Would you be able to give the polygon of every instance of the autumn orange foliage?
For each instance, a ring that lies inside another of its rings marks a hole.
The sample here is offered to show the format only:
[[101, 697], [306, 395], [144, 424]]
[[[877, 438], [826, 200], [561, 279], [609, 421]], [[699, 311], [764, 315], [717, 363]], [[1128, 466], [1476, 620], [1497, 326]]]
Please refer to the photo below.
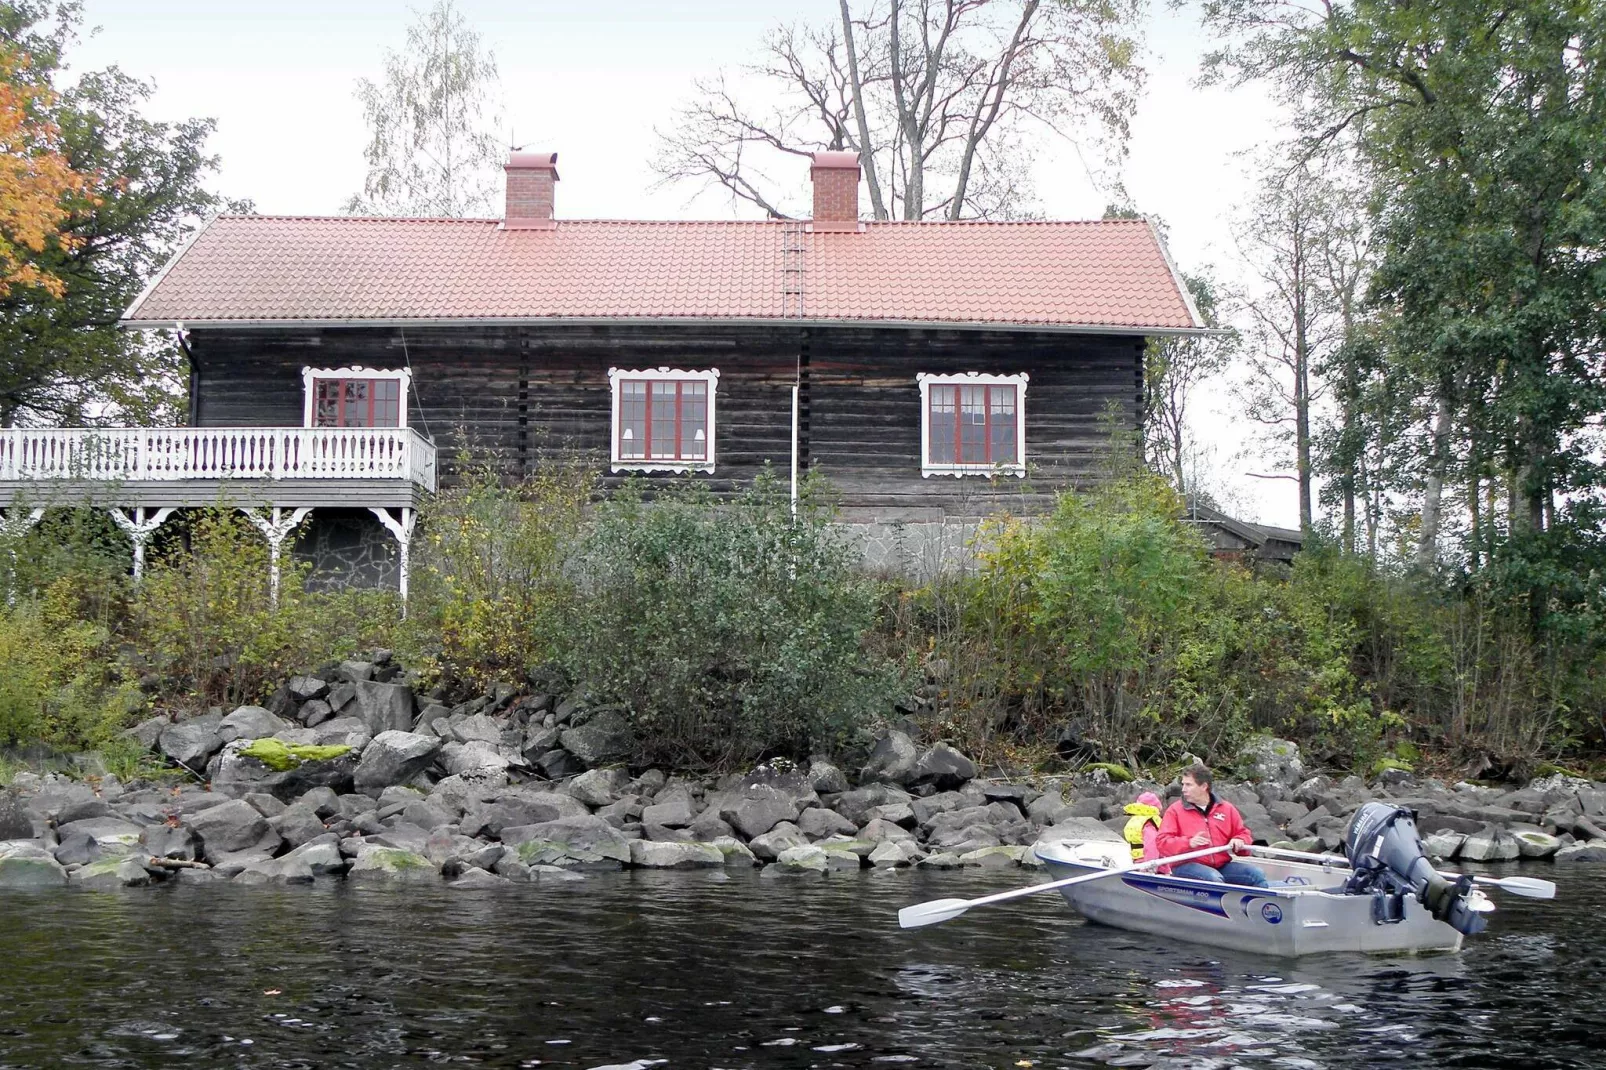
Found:
[[40, 287], [59, 298], [65, 287], [60, 279], [30, 262], [29, 254], [43, 253], [52, 243], [70, 250], [79, 240], [59, 232], [69, 213], [64, 199], [87, 188], [88, 179], [73, 170], [58, 148], [59, 130], [42, 115], [55, 99], [47, 88], [24, 84], [17, 76], [28, 68], [28, 60], [0, 44], [0, 298], [19, 285]]

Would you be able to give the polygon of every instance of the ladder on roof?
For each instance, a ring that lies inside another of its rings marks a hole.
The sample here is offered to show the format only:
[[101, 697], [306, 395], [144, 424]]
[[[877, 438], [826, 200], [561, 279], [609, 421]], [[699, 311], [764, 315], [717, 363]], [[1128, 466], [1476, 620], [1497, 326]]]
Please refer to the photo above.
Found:
[[782, 266], [781, 271], [782, 319], [802, 319], [805, 311], [805, 223], [789, 219], [782, 227]]

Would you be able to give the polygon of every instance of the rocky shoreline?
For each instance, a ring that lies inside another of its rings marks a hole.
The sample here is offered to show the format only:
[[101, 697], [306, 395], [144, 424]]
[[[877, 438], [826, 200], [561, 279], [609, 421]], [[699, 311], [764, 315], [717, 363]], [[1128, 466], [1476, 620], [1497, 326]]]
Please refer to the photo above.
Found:
[[[979, 777], [975, 763], [943, 742], [921, 747], [903, 731], [883, 734], [852, 776], [822, 757], [801, 768], [781, 761], [715, 780], [683, 778], [652, 769], [633, 776], [617, 764], [633, 741], [619, 713], [550, 694], [519, 694], [505, 687], [454, 707], [418, 699], [402, 671], [381, 651], [367, 662], [349, 662], [288, 681], [268, 703], [173, 722], [156, 717], [129, 731], [132, 737], [196, 775], [196, 783], [174, 786], [21, 774], [0, 797], [0, 888], [79, 887], [110, 890], [172, 881], [265, 884], [427, 881], [465, 888], [579, 879], [598, 870], [763, 867], [764, 876], [813, 876], [870, 870], [1036, 867], [1032, 845], [1054, 839], [1120, 839], [1123, 806], [1144, 789], [1175, 798], [1177, 785], [1113, 782], [1107, 771], [1009, 781]], [[1243, 755], [1244, 783], [1218, 783], [1219, 793], [1236, 804], [1260, 841], [1320, 852], [1337, 849], [1349, 814], [1363, 801], [1382, 798], [1416, 810], [1431, 853], [1443, 861], [1606, 861], [1606, 785], [1556, 775], [1513, 790], [1437, 781], [1390, 769], [1375, 781], [1307, 774], [1292, 743], [1264, 738]]]

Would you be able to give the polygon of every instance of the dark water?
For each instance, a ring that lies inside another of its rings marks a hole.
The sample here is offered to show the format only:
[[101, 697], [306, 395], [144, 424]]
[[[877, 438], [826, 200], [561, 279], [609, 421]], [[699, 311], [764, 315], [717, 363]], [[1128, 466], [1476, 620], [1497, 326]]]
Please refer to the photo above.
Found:
[[1190, 1067], [1606, 1067], [1606, 960], [1601, 953], [1606, 867], [1523, 870], [1559, 880], [1562, 895], [1551, 904], [1501, 895], [1493, 927], [1459, 955], [1390, 960], [1344, 955], [1291, 962], [1218, 952], [1087, 925], [1051, 894], [975, 911], [945, 925], [905, 932], [896, 928], [895, 909], [928, 898], [976, 895], [1036, 879], [1016, 873], [986, 875], [873, 874], [809, 883], [736, 875], [622, 873], [592, 877], [582, 884], [477, 892], [426, 890], [166, 888], [122, 894], [64, 893], [0, 898], [0, 1067], [114, 1067], [369, 1068], [442, 1064], [502, 1067], [595, 1067], [663, 1060], [668, 1068], [1135, 1066]]

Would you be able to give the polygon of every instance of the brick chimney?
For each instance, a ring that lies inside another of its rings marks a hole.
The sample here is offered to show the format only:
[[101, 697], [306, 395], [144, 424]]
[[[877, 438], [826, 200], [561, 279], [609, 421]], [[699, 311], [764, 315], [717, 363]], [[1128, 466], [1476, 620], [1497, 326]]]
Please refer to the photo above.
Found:
[[559, 177], [556, 168], [557, 152], [512, 152], [504, 169], [506, 174], [505, 229], [554, 229], [554, 186]]
[[811, 166], [811, 176], [813, 187], [813, 227], [814, 231], [855, 231], [859, 228], [858, 189], [861, 173], [858, 154], [853, 152], [827, 151], [814, 153]]

